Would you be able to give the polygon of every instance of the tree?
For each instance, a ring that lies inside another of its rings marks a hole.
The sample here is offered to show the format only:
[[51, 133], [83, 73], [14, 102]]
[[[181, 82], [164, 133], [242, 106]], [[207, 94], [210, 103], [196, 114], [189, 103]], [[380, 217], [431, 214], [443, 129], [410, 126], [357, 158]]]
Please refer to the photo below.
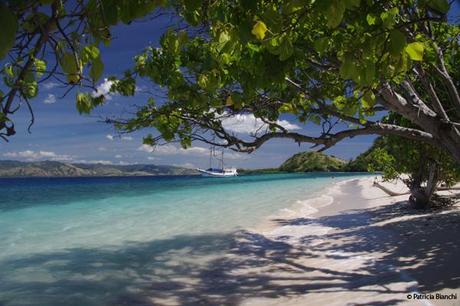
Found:
[[[347, 165], [346, 170], [351, 171], [371, 171], [369, 172], [382, 171], [384, 181], [402, 178], [405, 183], [411, 191], [412, 195], [409, 200], [409, 203], [416, 208], [428, 208], [435, 202], [445, 202], [444, 198], [438, 196], [433, 200], [435, 193], [440, 187], [449, 188], [455, 183], [460, 180], [460, 164], [456, 163], [448, 153], [431, 145], [421, 143], [417, 141], [404, 139], [398, 136], [387, 135], [378, 137], [367, 151], [361, 154]], [[400, 116], [391, 115], [387, 120], [401, 120]], [[389, 195], [401, 195], [390, 191]], [[388, 192], [385, 188], [384, 191]]]
[[[94, 84], [102, 75], [104, 67], [99, 50], [99, 44], [109, 45], [111, 40], [110, 27], [122, 22], [126, 24], [151, 12], [166, 2], [161, 0], [80, 0], [76, 1], [60, 0], [15, 0], [15, 1], [0, 1], [0, 26], [2, 30], [0, 38], [0, 57], [3, 67], [0, 71], [3, 83], [0, 87], [0, 137], [7, 141], [9, 137], [16, 133], [14, 122], [9, 117], [24, 104], [31, 112], [31, 126], [34, 121], [33, 109], [29, 101], [38, 95], [39, 84], [51, 79], [67, 88], [67, 92], [75, 87], [94, 88]], [[94, 97], [86, 93], [77, 93], [77, 102], [81, 111], [103, 102], [103, 97]]]
[[[188, 31], [167, 31], [162, 38], [160, 49], [149, 47], [135, 59], [134, 77], [148, 79], [167, 90], [167, 101], [158, 104], [152, 99], [131, 118], [110, 121], [125, 132], [152, 127], [156, 128], [161, 135], [147, 135], [145, 142], [152, 144], [161, 139], [168, 141], [177, 140], [186, 148], [195, 140], [244, 152], [252, 152], [272, 138], [289, 138], [299, 143], [309, 142], [326, 149], [346, 138], [364, 134], [395, 135], [429, 144], [445, 149], [458, 163], [460, 159], [460, 98], [458, 92], [458, 72], [455, 68], [459, 58], [459, 27], [446, 21], [450, 4], [445, 0], [374, 1], [368, 0], [280, 1], [197, 1], [175, 1], [177, 10], [191, 26], [203, 26], [208, 30], [202, 35], [188, 35]], [[222, 123], [223, 118], [246, 113], [253, 114], [265, 123], [267, 128], [260, 130], [249, 138], [227, 131]], [[293, 114], [301, 122], [312, 121], [324, 127], [321, 135], [306, 135], [287, 130], [276, 121], [284, 114]], [[414, 128], [380, 122], [377, 118], [380, 111], [392, 111], [412, 121]]]

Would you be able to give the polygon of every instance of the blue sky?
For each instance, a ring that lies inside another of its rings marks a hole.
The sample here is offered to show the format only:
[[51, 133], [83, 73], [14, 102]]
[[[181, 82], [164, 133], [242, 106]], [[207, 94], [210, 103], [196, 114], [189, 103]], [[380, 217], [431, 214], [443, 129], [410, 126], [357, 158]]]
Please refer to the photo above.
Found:
[[[111, 96], [107, 103], [89, 116], [81, 116], [75, 109], [75, 91], [62, 98], [63, 90], [59, 85], [51, 80], [40, 87], [40, 94], [32, 102], [36, 120], [29, 135], [27, 128], [30, 117], [25, 107], [21, 108], [13, 118], [16, 123], [17, 135], [11, 137], [10, 143], [0, 143], [0, 159], [29, 160], [59, 160], [69, 162], [100, 162], [118, 164], [144, 163], [178, 165], [190, 167], [208, 167], [208, 153], [206, 144], [195, 143], [192, 150], [185, 151], [174, 145], [168, 145], [154, 151], [142, 145], [142, 136], [152, 131], [142, 131], [128, 135], [118, 135], [110, 125], [100, 122], [102, 117], [119, 115], [126, 111], [134, 111], [133, 105], [142, 105], [147, 99], [147, 94], [140, 92], [134, 97], [127, 98], [118, 96]], [[102, 50], [103, 60], [106, 68], [105, 75], [118, 75], [132, 66], [134, 56], [148, 45], [158, 46], [159, 38], [170, 23], [170, 19], [157, 19], [153, 21], [135, 22], [128, 26], [118, 26], [113, 31], [114, 40], [109, 47]], [[251, 168], [276, 167], [292, 154], [310, 149], [309, 143], [299, 146], [291, 140], [272, 140], [254, 153], [249, 155], [228, 152], [226, 162], [228, 166]], [[366, 149], [372, 144], [374, 136], [361, 136], [341, 142], [326, 152], [349, 160]], [[303, 125], [286, 116], [284, 123], [292, 126], [305, 133], [317, 131], [318, 127], [311, 125]], [[255, 125], [248, 116], [231, 125], [233, 129], [245, 129]], [[147, 83], [139, 83], [140, 89], [156, 90]]]

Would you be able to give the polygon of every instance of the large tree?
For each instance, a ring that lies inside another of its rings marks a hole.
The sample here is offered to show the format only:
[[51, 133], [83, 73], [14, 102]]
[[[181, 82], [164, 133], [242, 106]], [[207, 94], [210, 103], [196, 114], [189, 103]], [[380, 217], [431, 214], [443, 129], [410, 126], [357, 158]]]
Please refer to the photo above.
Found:
[[[174, 1], [174, 7], [190, 26], [193, 36], [187, 29], [179, 31], [169, 30], [163, 36], [160, 48], [149, 47], [135, 59], [135, 68], [120, 84], [133, 82], [134, 78], [145, 78], [164, 88], [167, 94], [166, 100], [156, 104], [152, 98], [133, 118], [114, 120], [118, 127], [127, 132], [152, 127], [161, 133], [146, 137], [146, 142], [153, 144], [162, 138], [168, 141], [179, 139], [184, 147], [190, 146], [192, 141], [197, 140], [243, 152], [252, 152], [272, 138], [289, 138], [299, 143], [308, 142], [327, 148], [346, 138], [364, 134], [395, 135], [430, 144], [445, 149], [456, 161], [460, 163], [460, 98], [458, 91], [459, 27], [447, 18], [450, 6], [447, 0], [396, 0], [378, 1], [366, 0], [220, 1]], [[233, 133], [225, 128], [224, 119], [239, 114], [253, 114], [265, 123], [265, 127], [248, 137]], [[277, 119], [286, 114], [294, 115], [301, 123], [311, 121], [323, 126], [322, 133], [313, 136], [286, 130]], [[412, 122], [413, 128], [378, 121], [380, 111], [395, 112]], [[206, 29], [197, 36], [196, 27]]]

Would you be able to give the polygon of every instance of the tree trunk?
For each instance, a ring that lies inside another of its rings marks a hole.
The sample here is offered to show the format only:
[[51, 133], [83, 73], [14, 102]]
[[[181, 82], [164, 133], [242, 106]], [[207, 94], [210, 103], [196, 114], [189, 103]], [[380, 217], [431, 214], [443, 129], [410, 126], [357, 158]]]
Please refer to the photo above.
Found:
[[[423, 209], [430, 208], [432, 203], [432, 198], [437, 186], [439, 174], [438, 169], [438, 164], [434, 161], [429, 161], [429, 174], [426, 186], [424, 187], [421, 186], [421, 181], [419, 178], [415, 178], [414, 182], [410, 189], [411, 195], [409, 199], [410, 204], [414, 207], [418, 209]], [[421, 169], [423, 168], [423, 165], [420, 165]]]
[[382, 99], [380, 102], [390, 110], [395, 112], [403, 116], [418, 126], [424, 131], [431, 134], [434, 140], [449, 153], [456, 162], [460, 163], [460, 131], [453, 125], [445, 122], [432, 110], [422, 101], [415, 91], [412, 90], [409, 85], [405, 87], [409, 97], [408, 100], [394, 90], [389, 84], [385, 84], [382, 88], [381, 93]]

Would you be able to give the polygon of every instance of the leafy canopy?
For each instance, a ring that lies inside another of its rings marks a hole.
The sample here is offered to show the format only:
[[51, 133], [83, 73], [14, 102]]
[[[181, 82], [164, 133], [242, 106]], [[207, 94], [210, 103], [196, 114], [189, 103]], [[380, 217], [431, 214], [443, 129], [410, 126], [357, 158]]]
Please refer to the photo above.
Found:
[[[370, 133], [392, 133], [433, 142], [437, 141], [429, 129], [416, 125], [417, 130], [384, 125], [370, 120], [380, 110], [386, 107], [380, 104], [382, 85], [387, 84], [398, 91], [406, 81], [419, 82], [413, 72], [416, 66], [428, 72], [440, 64], [439, 50], [446, 51], [442, 59], [450, 72], [458, 56], [458, 37], [460, 33], [458, 26], [446, 23], [446, 17], [449, 7], [447, 0], [374, 1], [370, 0], [278, 1], [175, 1], [176, 10], [192, 27], [181, 31], [169, 30], [163, 35], [160, 48], [149, 47], [136, 57], [131, 80], [144, 77], [167, 91], [167, 100], [156, 104], [153, 99], [138, 111], [136, 116], [127, 120], [115, 120], [116, 126], [128, 132], [149, 127], [155, 127], [161, 134], [157, 137], [150, 135], [144, 140], [151, 145], [161, 138], [167, 141], [179, 140], [185, 148], [195, 139], [249, 153], [271, 137], [289, 137], [299, 142], [308, 141], [328, 147], [348, 136]], [[222, 119], [228, 116], [249, 112], [267, 123], [268, 130], [260, 131], [249, 140], [229, 132], [222, 126]], [[290, 133], [277, 124], [277, 119], [286, 114], [293, 115], [301, 122], [312, 122], [323, 126], [323, 133], [312, 137]], [[331, 127], [345, 127], [339, 122], [346, 122], [354, 132], [332, 133]], [[440, 79], [432, 79], [434, 85]]]

